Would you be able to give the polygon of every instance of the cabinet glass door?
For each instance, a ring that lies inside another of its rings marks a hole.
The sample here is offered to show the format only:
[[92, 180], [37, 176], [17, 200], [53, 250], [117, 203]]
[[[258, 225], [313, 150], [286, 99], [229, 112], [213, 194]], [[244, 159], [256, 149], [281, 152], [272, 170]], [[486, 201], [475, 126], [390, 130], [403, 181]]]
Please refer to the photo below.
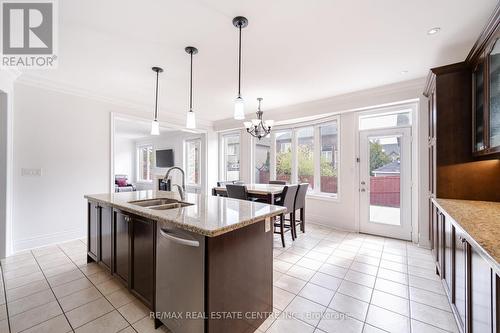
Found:
[[474, 73], [474, 91], [475, 89], [474, 98], [474, 124], [475, 128], [474, 147], [475, 151], [480, 151], [485, 149], [484, 134], [484, 73], [484, 67], [483, 63], [479, 63]]
[[490, 148], [500, 146], [500, 41], [497, 39], [489, 55], [489, 142]]

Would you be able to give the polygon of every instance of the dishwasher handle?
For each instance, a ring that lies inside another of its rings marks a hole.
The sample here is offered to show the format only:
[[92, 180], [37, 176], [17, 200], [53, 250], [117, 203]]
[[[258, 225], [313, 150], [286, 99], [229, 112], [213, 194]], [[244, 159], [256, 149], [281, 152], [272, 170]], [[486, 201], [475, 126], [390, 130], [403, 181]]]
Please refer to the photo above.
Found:
[[193, 240], [177, 237], [174, 234], [174, 233], [167, 229], [161, 228], [160, 229], [160, 235], [176, 243], [183, 245], [194, 247], [199, 247], [199, 242], [195, 240]]

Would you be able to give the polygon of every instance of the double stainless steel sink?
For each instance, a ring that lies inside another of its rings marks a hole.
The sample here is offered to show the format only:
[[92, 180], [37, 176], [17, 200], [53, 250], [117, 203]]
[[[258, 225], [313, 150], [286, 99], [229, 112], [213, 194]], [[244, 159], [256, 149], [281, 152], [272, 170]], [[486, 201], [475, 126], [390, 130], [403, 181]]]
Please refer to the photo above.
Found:
[[160, 198], [158, 199], [153, 199], [143, 200], [131, 201], [128, 203], [135, 205], [146, 208], [156, 210], [165, 210], [184, 207], [194, 205], [191, 203], [185, 202], [174, 199], [166, 198]]

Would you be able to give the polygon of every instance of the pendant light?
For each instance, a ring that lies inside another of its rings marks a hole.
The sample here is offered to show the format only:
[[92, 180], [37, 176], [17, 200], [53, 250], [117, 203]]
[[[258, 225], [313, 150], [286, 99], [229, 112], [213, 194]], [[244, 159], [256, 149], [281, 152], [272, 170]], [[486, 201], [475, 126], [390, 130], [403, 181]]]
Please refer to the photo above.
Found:
[[241, 33], [242, 29], [248, 25], [248, 20], [242, 16], [238, 16], [233, 19], [233, 24], [239, 31], [239, 37], [238, 70], [238, 95], [234, 103], [234, 119], [238, 120], [242, 120], [245, 118], [244, 109], [244, 101], [241, 95]]
[[192, 107], [192, 94], [193, 86], [192, 88], [193, 76], [193, 55], [198, 53], [198, 49], [194, 47], [190, 46], [189, 46], [185, 48], [185, 50], [190, 56], [190, 93], [189, 106], [189, 110], [187, 113], [186, 124], [186, 128], [191, 129], [195, 129], [196, 125], [195, 114]]
[[152, 67], [152, 71], [156, 72], [156, 82], [155, 97], [155, 101], [154, 120], [152, 121], [151, 134], [156, 136], [161, 134], [160, 133], [158, 118], [158, 98], [159, 78], [159, 73], [163, 72], [163, 69], [159, 67]]
[[256, 112], [257, 118], [251, 120], [251, 122], [244, 122], [244, 125], [248, 133], [259, 140], [263, 137], [265, 137], [269, 135], [274, 124], [274, 120], [270, 120], [264, 121], [263, 118], [263, 112], [261, 109], [261, 103], [264, 98], [257, 98], [258, 102], [258, 111]]

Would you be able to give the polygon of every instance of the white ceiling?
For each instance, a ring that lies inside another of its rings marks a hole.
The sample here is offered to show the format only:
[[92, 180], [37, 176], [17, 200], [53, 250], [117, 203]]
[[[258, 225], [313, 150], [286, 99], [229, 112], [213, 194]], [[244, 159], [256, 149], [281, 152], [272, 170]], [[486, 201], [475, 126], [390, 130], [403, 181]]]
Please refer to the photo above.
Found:
[[[496, 4], [497, 0], [426, 0], [412, 1], [390, 0], [309, 0], [149, 0], [145, 1], [115, 0], [87, 0], [83, 1], [59, 1], [59, 66], [57, 70], [29, 71], [23, 75], [90, 91], [103, 96], [148, 105], [143, 109], [148, 119], [152, 114], [154, 75], [150, 68], [155, 64], [166, 69], [160, 78], [160, 120], [168, 121], [167, 111], [182, 117], [187, 110], [188, 97], [189, 57], [184, 51], [184, 46], [193, 45], [200, 49], [194, 60], [194, 106], [198, 118], [211, 121], [231, 117], [237, 85], [237, 30], [231, 23], [233, 16], [244, 15], [249, 19], [249, 25], [243, 32], [243, 66], [242, 91], [249, 114], [255, 111], [257, 97], [264, 97], [264, 110], [425, 76], [429, 68], [464, 60]], [[434, 26], [442, 27], [441, 33], [431, 36], [426, 33]]]

